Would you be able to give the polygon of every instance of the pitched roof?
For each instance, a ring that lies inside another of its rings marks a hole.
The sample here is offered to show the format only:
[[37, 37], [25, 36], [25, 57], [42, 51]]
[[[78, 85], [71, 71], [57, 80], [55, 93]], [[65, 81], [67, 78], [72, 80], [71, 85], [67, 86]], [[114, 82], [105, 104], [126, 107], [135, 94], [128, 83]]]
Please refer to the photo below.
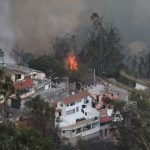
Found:
[[85, 91], [78, 93], [74, 95], [68, 97], [64, 99], [63, 98], [63, 102], [67, 105], [74, 102], [82, 99], [83, 98], [88, 97], [86, 96], [91, 96], [91, 94], [89, 92]]
[[33, 82], [32, 79], [28, 79], [17, 83], [14, 84], [16, 85], [14, 85], [16, 90], [20, 90], [31, 87], [33, 86]]
[[110, 116], [105, 116], [100, 118], [100, 123], [104, 123], [107, 122], [112, 121], [112, 117]]
[[[86, 75], [82, 76], [79, 78], [81, 82], [83, 82], [89, 85], [94, 84], [93, 75], [93, 73], [87, 73]], [[97, 76], [95, 76], [95, 81], [98, 82], [102, 81], [102, 78], [101, 78]]]

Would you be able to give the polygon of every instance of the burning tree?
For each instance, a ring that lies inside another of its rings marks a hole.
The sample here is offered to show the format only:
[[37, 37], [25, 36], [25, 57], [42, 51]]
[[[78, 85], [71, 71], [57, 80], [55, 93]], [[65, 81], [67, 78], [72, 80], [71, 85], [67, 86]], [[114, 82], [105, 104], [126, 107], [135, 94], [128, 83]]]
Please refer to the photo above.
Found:
[[67, 66], [67, 68], [69, 71], [70, 72], [79, 70], [78, 69], [78, 65], [76, 56], [72, 54], [68, 55], [66, 62]]

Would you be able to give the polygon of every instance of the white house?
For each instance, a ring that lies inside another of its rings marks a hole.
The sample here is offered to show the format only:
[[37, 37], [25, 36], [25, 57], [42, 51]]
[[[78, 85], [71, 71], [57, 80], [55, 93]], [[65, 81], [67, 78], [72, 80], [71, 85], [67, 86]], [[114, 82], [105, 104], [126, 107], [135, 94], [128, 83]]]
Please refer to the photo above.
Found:
[[136, 83], [135, 88], [137, 90], [144, 90], [148, 89], [148, 87], [142, 84], [138, 83]]
[[100, 127], [100, 113], [96, 109], [92, 107], [92, 99], [93, 99], [89, 93], [86, 91], [84, 91], [77, 94], [75, 94], [63, 99], [62, 101], [57, 102], [56, 107], [56, 114], [55, 125], [59, 132], [60, 137], [63, 138], [71, 140], [73, 139], [76, 140], [80, 138], [91, 138], [94, 136], [99, 135]]
[[43, 72], [33, 69], [23, 66], [12, 64], [6, 64], [6, 68], [7, 68], [11, 75], [11, 77], [14, 82], [19, 81], [21, 81], [25, 79], [26, 78], [30, 78], [34, 80], [45, 80], [46, 78], [45, 72], [44, 74]]

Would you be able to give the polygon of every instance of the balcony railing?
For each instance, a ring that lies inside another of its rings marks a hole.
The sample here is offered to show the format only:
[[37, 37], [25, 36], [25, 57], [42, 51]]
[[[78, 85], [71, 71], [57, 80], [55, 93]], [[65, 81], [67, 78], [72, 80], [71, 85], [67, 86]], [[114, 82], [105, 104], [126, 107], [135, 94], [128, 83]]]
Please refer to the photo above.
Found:
[[57, 117], [56, 120], [57, 123], [63, 122], [63, 120], [59, 117]]

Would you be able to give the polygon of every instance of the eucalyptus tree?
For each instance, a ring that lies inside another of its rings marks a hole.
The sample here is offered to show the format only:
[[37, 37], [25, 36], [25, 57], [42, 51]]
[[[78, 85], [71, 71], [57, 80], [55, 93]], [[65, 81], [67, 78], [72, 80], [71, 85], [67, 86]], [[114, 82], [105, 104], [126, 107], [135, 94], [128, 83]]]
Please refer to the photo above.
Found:
[[113, 125], [118, 128], [119, 133], [116, 137], [118, 141], [118, 149], [125, 150], [150, 150], [150, 96], [148, 95], [141, 94], [135, 91], [135, 92], [130, 93], [130, 99], [128, 103], [122, 103], [122, 101], [113, 103], [115, 111], [119, 111], [123, 120], [122, 120], [118, 122], [113, 122], [112, 126]]
[[4, 63], [4, 53], [2, 49], [0, 49], [0, 56], [2, 60], [3, 65]]
[[89, 65], [94, 68], [96, 68], [96, 72], [97, 74], [102, 76], [105, 72], [106, 75], [116, 75], [119, 71], [122, 66], [123, 62], [122, 63], [123, 58], [122, 51], [123, 48], [121, 44], [121, 37], [117, 29], [111, 25], [110, 25], [104, 21], [104, 17], [99, 16], [97, 13], [93, 13], [91, 17], [91, 27], [89, 30], [89, 32], [86, 44], [85, 45], [85, 53], [89, 61]]

